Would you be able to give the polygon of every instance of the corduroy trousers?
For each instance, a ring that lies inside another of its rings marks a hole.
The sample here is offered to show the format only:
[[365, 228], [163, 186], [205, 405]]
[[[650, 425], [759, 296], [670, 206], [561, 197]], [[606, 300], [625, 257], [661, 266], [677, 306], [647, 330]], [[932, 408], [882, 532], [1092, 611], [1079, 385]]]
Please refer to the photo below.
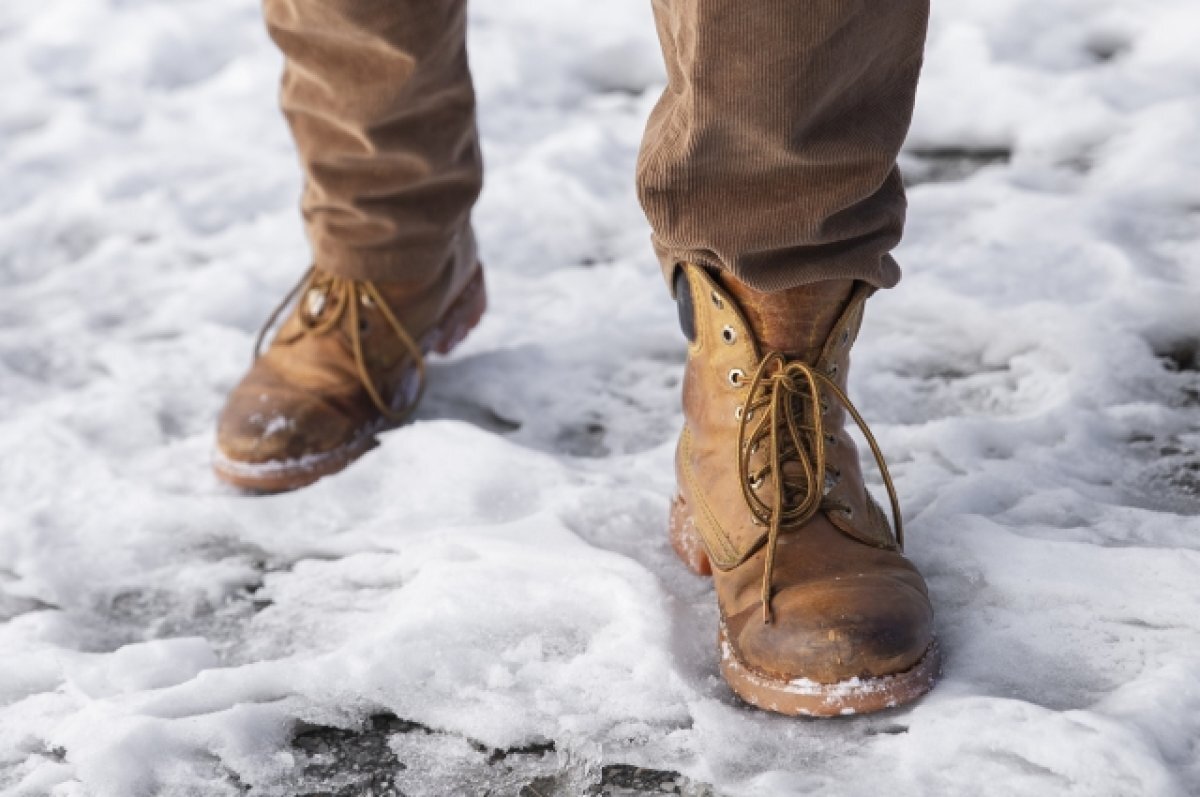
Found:
[[[667, 273], [684, 260], [726, 270], [755, 289], [773, 291], [828, 279], [855, 279], [890, 288], [901, 274], [890, 253], [901, 237], [906, 205], [896, 160], [910, 123], [929, 12], [927, 0], [652, 0], [668, 74], [667, 85], [649, 120], [636, 173], [638, 195], [649, 220], [658, 257]], [[431, 283], [448, 264], [474, 256], [469, 214], [482, 186], [482, 169], [466, 43], [466, 0], [264, 0], [268, 30], [286, 57], [281, 101], [307, 177], [302, 208], [318, 266], [350, 278]]]

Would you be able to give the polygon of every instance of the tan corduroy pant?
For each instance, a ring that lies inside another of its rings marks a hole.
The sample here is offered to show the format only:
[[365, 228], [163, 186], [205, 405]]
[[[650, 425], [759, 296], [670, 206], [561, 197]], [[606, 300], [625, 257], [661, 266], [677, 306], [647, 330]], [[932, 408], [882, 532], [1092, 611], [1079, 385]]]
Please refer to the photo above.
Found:
[[[928, 0], [652, 0], [670, 81], [649, 122], [637, 171], [637, 188], [664, 268], [686, 260], [728, 270], [755, 289], [777, 290], [831, 278], [857, 278], [885, 288], [896, 283], [900, 272], [889, 253], [901, 236], [906, 203], [895, 159], [909, 126], [928, 19]], [[473, 256], [468, 217], [483, 181], [466, 49], [466, 0], [264, 0], [269, 31], [287, 57], [282, 99], [307, 176], [303, 207], [318, 266], [345, 275], [364, 279], [430, 282], [451, 262]]]

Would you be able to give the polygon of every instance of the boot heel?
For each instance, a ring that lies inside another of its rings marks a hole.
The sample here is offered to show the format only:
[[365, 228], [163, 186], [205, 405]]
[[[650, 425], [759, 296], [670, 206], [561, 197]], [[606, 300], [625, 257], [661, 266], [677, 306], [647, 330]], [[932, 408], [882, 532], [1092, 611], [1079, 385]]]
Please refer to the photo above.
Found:
[[429, 349], [440, 355], [446, 355], [465, 339], [468, 333], [478, 325], [487, 307], [486, 291], [483, 276], [481, 266], [437, 325]]
[[672, 502], [669, 521], [669, 537], [673, 550], [691, 571], [702, 576], [712, 576], [712, 566], [686, 503], [681, 495], [677, 495]]

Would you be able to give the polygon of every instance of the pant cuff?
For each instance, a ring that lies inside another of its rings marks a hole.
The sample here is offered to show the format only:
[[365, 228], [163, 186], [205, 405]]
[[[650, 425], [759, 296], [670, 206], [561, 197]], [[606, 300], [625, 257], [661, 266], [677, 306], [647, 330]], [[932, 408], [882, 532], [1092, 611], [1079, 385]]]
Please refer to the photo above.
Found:
[[706, 268], [728, 272], [741, 282], [758, 291], [775, 292], [829, 280], [859, 280], [879, 289], [893, 288], [900, 281], [902, 273], [899, 265], [891, 254], [864, 256], [860, 253], [852, 253], [805, 262], [801, 257], [777, 265], [757, 264], [753, 266], [725, 263], [712, 252], [669, 247], [654, 236], [653, 245], [669, 290], [674, 293], [674, 274], [682, 263], [692, 263]]
[[467, 272], [473, 271], [478, 259], [474, 235], [468, 227], [448, 240], [417, 243], [399, 243], [380, 249], [347, 247], [331, 237], [312, 236], [312, 245], [315, 263], [321, 270], [355, 280], [423, 285], [434, 282], [449, 268], [458, 268]]

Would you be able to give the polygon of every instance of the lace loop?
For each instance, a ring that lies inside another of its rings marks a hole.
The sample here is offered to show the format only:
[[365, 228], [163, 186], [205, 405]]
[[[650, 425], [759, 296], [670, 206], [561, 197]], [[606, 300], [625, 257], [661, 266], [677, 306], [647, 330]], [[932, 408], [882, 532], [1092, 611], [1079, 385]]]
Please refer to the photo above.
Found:
[[[764, 357], [748, 381], [749, 391], [738, 415], [737, 466], [743, 497], [756, 523], [767, 526], [766, 556], [761, 594], [765, 623], [772, 622], [772, 584], [779, 534], [784, 527], [801, 527], [823, 509], [838, 508], [825, 494], [840, 475], [828, 465], [827, 449], [831, 435], [826, 432], [821, 391], [823, 387], [846, 409], [865, 437], [881, 473], [889, 497], [898, 546], [903, 547], [903, 529], [897, 494], [879, 445], [864, 419], [832, 377], [801, 361], [789, 361], [777, 351]], [[754, 468], [751, 459], [764, 443], [768, 446], [764, 463]], [[760, 493], [768, 479], [774, 488], [766, 500]], [[785, 463], [798, 465], [800, 472], [784, 472]]]
[[[425, 362], [420, 346], [405, 329], [374, 283], [347, 278], [320, 271], [314, 266], [308, 270], [271, 313], [256, 339], [253, 356], [256, 361], [261, 355], [265, 339], [283, 312], [299, 296], [303, 302], [314, 296], [313, 306], [301, 306], [296, 316], [307, 334], [322, 335], [336, 328], [345, 315], [349, 315], [348, 336], [359, 379], [375, 407], [388, 420], [397, 423], [404, 421], [417, 405], [425, 389]], [[370, 373], [363, 348], [360, 303], [378, 310], [413, 361], [417, 371], [418, 385], [417, 396], [399, 413], [385, 400]]]

